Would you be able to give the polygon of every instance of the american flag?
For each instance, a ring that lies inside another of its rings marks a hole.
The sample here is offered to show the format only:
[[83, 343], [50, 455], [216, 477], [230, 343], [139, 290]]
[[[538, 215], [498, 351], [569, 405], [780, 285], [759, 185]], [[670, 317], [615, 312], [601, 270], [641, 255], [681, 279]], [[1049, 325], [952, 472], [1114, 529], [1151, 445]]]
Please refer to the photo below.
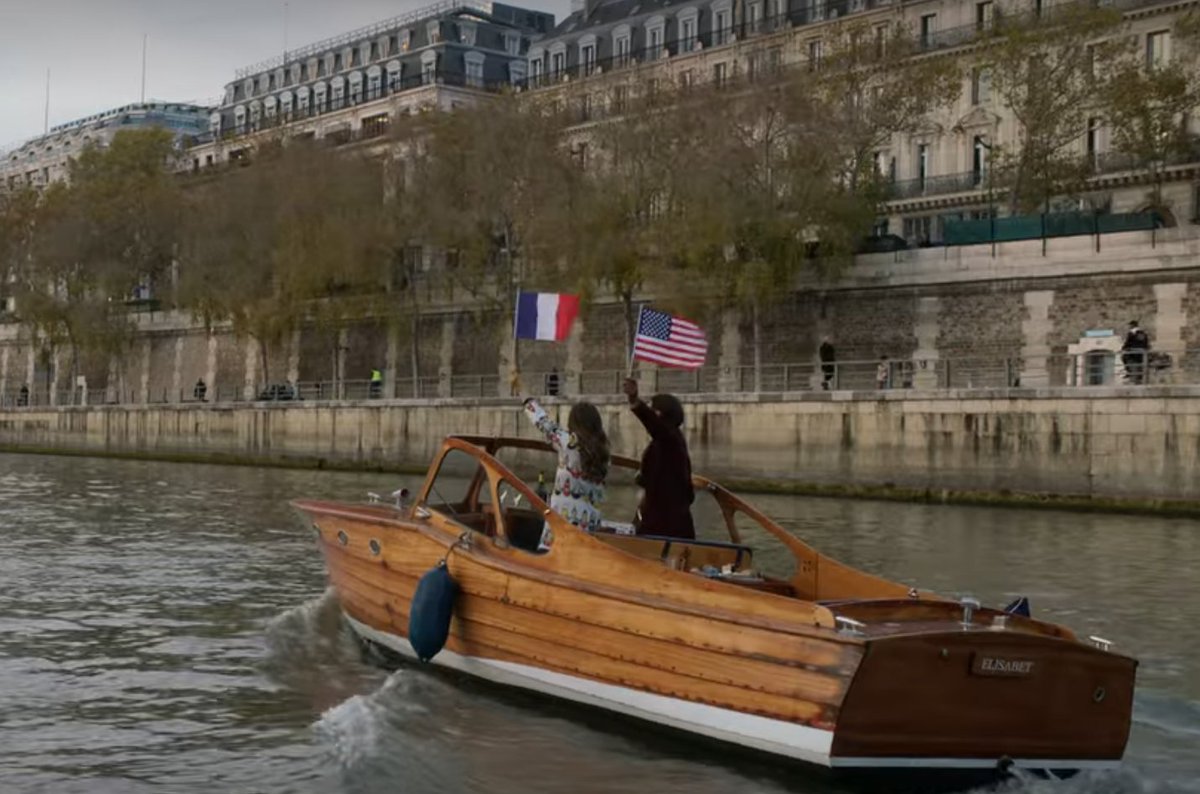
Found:
[[708, 344], [703, 329], [690, 321], [648, 308], [642, 308], [639, 317], [633, 352], [634, 359], [681, 369], [696, 369], [705, 363]]

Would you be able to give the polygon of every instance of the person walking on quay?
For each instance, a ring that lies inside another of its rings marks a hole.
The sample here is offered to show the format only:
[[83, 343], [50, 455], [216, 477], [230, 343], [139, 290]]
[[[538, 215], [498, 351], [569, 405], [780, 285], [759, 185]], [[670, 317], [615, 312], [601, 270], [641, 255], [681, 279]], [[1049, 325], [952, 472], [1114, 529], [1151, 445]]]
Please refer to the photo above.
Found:
[[877, 389], [882, 390], [886, 390], [890, 388], [891, 382], [891, 364], [887, 356], [883, 355], [880, 359], [876, 372]]
[[371, 399], [377, 399], [381, 397], [382, 393], [383, 379], [383, 375], [381, 370], [377, 368], [372, 368], [370, 375], [369, 388], [369, 394]]
[[1149, 336], [1140, 326], [1138, 320], [1129, 321], [1129, 328], [1122, 347], [1122, 361], [1125, 367], [1127, 381], [1136, 384], [1145, 384], [1146, 365], [1150, 344]]
[[546, 395], [553, 397], [558, 396], [560, 391], [560, 376], [556, 367], [553, 367], [550, 373], [546, 374]]
[[675, 396], [668, 394], [655, 394], [648, 405], [640, 399], [637, 380], [625, 378], [623, 389], [632, 410], [651, 437], [651, 441], [644, 451], [636, 481], [643, 491], [634, 524], [638, 534], [695, 539], [695, 529], [690, 509], [694, 499], [690, 458], [686, 440], [682, 431], [684, 416], [682, 404]]
[[828, 336], [823, 337], [818, 353], [821, 362], [822, 378], [822, 389], [828, 391], [830, 389], [835, 377], [836, 369], [836, 362], [835, 350]]
[[[557, 453], [558, 465], [549, 504], [550, 508], [572, 524], [586, 531], [594, 531], [600, 527], [602, 516], [599, 506], [605, 499], [605, 483], [610, 463], [610, 448], [598, 409], [590, 402], [578, 402], [570, 408], [566, 430], [552, 419], [534, 398], [525, 398], [523, 406], [526, 416], [545, 437]], [[539, 543], [539, 551], [549, 549], [548, 524]]]
[[193, 396], [196, 401], [204, 402], [206, 398], [207, 388], [206, 384], [203, 378], [199, 378], [196, 383], [193, 390]]

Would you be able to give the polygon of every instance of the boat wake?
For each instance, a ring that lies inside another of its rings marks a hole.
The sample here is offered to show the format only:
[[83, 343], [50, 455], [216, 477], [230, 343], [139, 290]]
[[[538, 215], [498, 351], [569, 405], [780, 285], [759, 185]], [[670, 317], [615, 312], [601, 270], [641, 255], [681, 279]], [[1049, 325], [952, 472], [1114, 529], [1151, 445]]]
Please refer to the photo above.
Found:
[[360, 661], [361, 650], [351, 631], [344, 624], [339, 603], [333, 588], [328, 588], [321, 595], [288, 610], [270, 620], [265, 629], [267, 649], [267, 667], [272, 672], [285, 672], [289, 669], [310, 671], [314, 669]]

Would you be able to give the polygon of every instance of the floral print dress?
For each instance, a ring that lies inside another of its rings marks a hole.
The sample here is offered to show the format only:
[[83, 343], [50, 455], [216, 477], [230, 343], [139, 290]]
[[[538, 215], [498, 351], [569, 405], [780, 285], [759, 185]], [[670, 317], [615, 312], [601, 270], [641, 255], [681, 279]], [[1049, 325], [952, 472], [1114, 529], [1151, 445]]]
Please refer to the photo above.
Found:
[[[550, 508], [574, 525], [586, 531], [594, 531], [600, 527], [602, 517], [598, 506], [605, 498], [605, 483], [586, 479], [583, 474], [581, 456], [575, 436], [552, 420], [536, 400], [529, 400], [525, 406], [526, 415], [538, 430], [542, 433], [558, 453], [558, 464], [553, 488], [550, 498]], [[546, 546], [544, 533], [541, 545]]]

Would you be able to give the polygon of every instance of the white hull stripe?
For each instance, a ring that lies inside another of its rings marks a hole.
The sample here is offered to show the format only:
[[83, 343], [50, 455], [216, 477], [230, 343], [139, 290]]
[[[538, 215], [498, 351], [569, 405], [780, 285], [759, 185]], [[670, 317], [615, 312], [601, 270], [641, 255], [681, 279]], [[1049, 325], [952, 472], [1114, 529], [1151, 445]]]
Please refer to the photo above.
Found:
[[[997, 759], [930, 758], [922, 757], [830, 757], [834, 732], [603, 683], [517, 663], [466, 656], [443, 649], [431, 663], [502, 684], [514, 686], [613, 711], [685, 731], [827, 767], [842, 768], [890, 768], [996, 769]], [[409, 658], [417, 658], [406, 638], [374, 629], [345, 614], [347, 620], [359, 635]], [[1120, 761], [1013, 759], [1015, 767], [1034, 769], [1105, 769], [1119, 766]]]

